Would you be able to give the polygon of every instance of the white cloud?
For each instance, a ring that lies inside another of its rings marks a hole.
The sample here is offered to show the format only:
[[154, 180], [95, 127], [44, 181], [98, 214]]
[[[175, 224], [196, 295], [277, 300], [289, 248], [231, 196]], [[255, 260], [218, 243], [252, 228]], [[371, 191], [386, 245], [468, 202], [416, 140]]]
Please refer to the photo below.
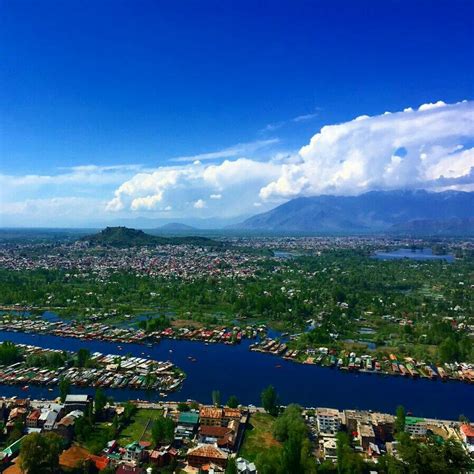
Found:
[[364, 115], [345, 123], [323, 127], [299, 153], [277, 153], [265, 161], [241, 158], [216, 164], [197, 162], [174, 166], [162, 167], [152, 172], [137, 174], [117, 188], [114, 198], [108, 203], [108, 210], [157, 211], [170, 204], [179, 215], [188, 215], [204, 194], [210, 197], [204, 208], [209, 215], [224, 214], [228, 216], [252, 212], [256, 203], [263, 204], [262, 208], [267, 209], [289, 198], [301, 195], [332, 194], [355, 194], [374, 189], [389, 189], [403, 187], [428, 187], [436, 189], [451, 188], [468, 189], [471, 169], [474, 165], [472, 149], [468, 147], [474, 138], [472, 102], [449, 105], [437, 102], [433, 105], [371, 117]]
[[178, 162], [194, 162], [199, 165], [201, 161], [209, 160], [213, 160], [225, 158], [233, 158], [253, 153], [260, 149], [265, 148], [278, 143], [280, 139], [276, 138], [264, 140], [257, 140], [252, 142], [242, 143], [213, 152], [203, 153], [195, 155], [177, 157], [172, 159], [171, 161]]
[[[460, 145], [472, 146], [474, 135], [474, 102], [465, 102], [449, 105], [439, 101], [433, 104], [422, 105], [415, 111], [410, 108], [400, 112], [370, 117], [361, 116], [349, 122], [323, 127], [299, 153], [302, 159], [301, 163], [283, 165], [279, 177], [263, 187], [260, 192], [260, 198], [284, 197], [289, 198], [299, 195], [314, 195], [323, 193], [344, 194], [355, 194], [374, 189], [388, 189], [406, 187], [429, 187], [440, 189], [440, 178], [458, 179], [463, 181], [463, 189], [470, 188], [465, 182], [474, 166], [473, 148], [460, 149]], [[403, 148], [403, 157], [395, 152]], [[474, 182], [469, 185], [474, 190]]]
[[193, 207], [196, 209], [202, 209], [206, 207], [206, 202], [202, 199], [198, 199], [198, 200], [194, 202]]

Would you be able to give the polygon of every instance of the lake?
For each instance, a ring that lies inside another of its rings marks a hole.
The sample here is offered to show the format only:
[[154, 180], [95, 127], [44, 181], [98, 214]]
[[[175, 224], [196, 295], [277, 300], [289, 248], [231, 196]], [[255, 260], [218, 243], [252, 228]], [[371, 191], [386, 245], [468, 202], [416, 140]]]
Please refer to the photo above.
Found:
[[439, 255], [433, 254], [431, 248], [416, 249], [414, 250], [406, 248], [403, 248], [395, 250], [384, 252], [386, 251], [376, 251], [372, 258], [379, 260], [393, 260], [400, 259], [423, 260], [443, 260], [450, 263], [454, 262], [454, 256], [450, 254], [443, 255]]
[[[394, 413], [398, 405], [402, 404], [410, 411], [420, 416], [455, 419], [462, 414], [474, 420], [474, 386], [459, 382], [443, 383], [439, 381], [417, 380], [372, 374], [356, 374], [323, 367], [295, 363], [267, 354], [248, 351], [251, 341], [245, 340], [239, 345], [210, 344], [194, 341], [171, 340], [165, 339], [152, 347], [136, 344], [121, 343], [123, 350], [119, 352], [117, 343], [101, 341], [87, 341], [50, 335], [38, 335], [0, 331], [0, 342], [5, 340], [49, 348], [74, 351], [83, 348], [104, 353], [146, 356], [160, 360], [170, 360], [186, 372], [187, 377], [180, 391], [171, 393], [167, 399], [174, 400], [195, 399], [204, 403], [211, 402], [211, 390], [220, 390], [223, 402], [231, 395], [236, 395], [241, 403], [260, 405], [260, 392], [270, 384], [274, 385], [283, 404], [294, 402], [306, 406], [369, 409], [376, 411]], [[26, 397], [50, 398], [57, 394], [57, 388], [51, 393], [44, 387], [31, 386], [28, 392], [23, 392], [19, 386], [0, 385], [0, 395]], [[159, 394], [136, 390], [109, 389], [105, 391], [117, 400], [137, 399], [156, 400], [160, 399]], [[94, 389], [73, 387], [74, 393], [93, 393]], [[195, 358], [196, 362], [189, 361], [188, 356]]]

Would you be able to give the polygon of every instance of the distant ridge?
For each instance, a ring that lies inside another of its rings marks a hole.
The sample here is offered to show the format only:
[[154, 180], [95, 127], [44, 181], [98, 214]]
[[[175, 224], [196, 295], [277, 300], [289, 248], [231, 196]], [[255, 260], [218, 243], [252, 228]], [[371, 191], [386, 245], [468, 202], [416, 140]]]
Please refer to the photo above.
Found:
[[133, 247], [155, 246], [160, 245], [177, 245], [184, 244], [200, 246], [215, 247], [221, 247], [223, 243], [204, 237], [196, 236], [168, 237], [156, 236], [148, 234], [141, 230], [134, 229], [118, 226], [120, 227], [107, 227], [101, 231], [95, 234], [83, 237], [79, 240], [86, 242], [93, 246], [106, 246], [122, 248]]
[[185, 223], [171, 222], [173, 223], [168, 223], [161, 226], [157, 228], [157, 230], [172, 231], [192, 231], [197, 230], [197, 228], [190, 225], [184, 224]]
[[238, 229], [285, 232], [342, 233], [401, 232], [415, 231], [429, 234], [436, 233], [437, 221], [441, 226], [441, 233], [445, 232], [463, 234], [471, 229], [470, 219], [474, 218], [474, 193], [451, 191], [436, 193], [420, 190], [403, 190], [399, 191], [374, 191], [356, 196], [338, 196], [326, 195], [296, 198], [269, 211], [250, 218], [231, 228]]

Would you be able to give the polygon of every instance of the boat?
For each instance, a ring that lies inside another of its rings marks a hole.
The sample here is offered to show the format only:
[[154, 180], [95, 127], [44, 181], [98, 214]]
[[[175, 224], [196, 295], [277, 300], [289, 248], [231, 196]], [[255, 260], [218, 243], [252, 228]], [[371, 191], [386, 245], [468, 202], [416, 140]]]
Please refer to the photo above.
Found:
[[282, 368], [282, 365], [278, 364], [274, 366], [277, 368]]
[[30, 386], [26, 385], [21, 388], [23, 391], [26, 391], [30, 388], [28, 387]]

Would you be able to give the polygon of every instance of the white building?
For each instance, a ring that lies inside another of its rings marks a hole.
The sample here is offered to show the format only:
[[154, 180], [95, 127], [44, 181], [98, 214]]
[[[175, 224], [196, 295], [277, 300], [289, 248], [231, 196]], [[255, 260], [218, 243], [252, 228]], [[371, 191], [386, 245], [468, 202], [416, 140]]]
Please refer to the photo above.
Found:
[[339, 431], [341, 423], [341, 416], [340, 412], [336, 409], [324, 408], [318, 408], [316, 411], [317, 424], [319, 432], [325, 433], [329, 433], [333, 434]]

